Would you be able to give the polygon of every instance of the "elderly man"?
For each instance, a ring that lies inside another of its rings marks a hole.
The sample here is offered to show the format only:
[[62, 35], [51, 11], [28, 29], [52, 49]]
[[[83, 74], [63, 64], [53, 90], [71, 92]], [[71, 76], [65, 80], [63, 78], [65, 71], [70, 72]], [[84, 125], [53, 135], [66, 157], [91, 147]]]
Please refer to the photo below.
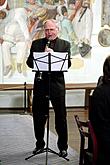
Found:
[[[65, 97], [65, 86], [64, 75], [62, 71], [55, 71], [50, 74], [47, 72], [42, 72], [42, 79], [39, 79], [39, 71], [37, 71], [35, 75], [34, 85], [33, 96], [33, 101], [32, 110], [33, 114], [34, 128], [36, 140], [36, 147], [34, 151], [33, 152], [35, 155], [38, 151], [42, 151], [45, 145], [44, 136], [44, 130], [49, 109], [49, 100], [51, 101], [55, 114], [55, 125], [56, 131], [58, 135], [58, 139], [57, 144], [60, 151], [59, 154], [60, 156], [65, 157], [67, 156], [67, 150], [68, 146], [67, 141], [68, 141], [67, 124], [66, 116]], [[36, 52], [54, 52], [52, 51], [59, 52], [67, 52], [69, 57], [68, 60], [68, 67], [72, 66], [71, 65], [70, 56], [70, 43], [67, 41], [58, 38], [58, 34], [59, 30], [57, 22], [53, 19], [49, 19], [44, 23], [44, 27], [45, 37], [41, 39], [38, 39], [32, 42], [32, 45], [30, 50], [30, 54], [27, 60], [27, 65], [31, 68], [33, 68], [33, 53]], [[51, 83], [49, 80], [50, 77]], [[49, 42], [50, 44], [47, 43]]]

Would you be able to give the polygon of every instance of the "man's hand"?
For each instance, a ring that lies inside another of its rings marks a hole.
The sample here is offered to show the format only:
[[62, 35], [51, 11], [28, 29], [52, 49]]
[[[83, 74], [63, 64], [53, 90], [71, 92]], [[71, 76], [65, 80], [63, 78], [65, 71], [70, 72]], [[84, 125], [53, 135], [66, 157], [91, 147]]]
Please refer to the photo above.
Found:
[[45, 52], [51, 52], [49, 53], [53, 52], [53, 49], [46, 47], [45, 50]]

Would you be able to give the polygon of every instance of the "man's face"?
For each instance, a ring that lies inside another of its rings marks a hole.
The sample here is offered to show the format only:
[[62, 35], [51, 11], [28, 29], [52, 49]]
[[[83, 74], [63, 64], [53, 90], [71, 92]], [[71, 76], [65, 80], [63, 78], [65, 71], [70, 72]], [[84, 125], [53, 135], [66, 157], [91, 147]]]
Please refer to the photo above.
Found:
[[57, 38], [58, 34], [58, 28], [56, 24], [57, 23], [55, 23], [50, 20], [51, 21], [46, 22], [45, 27], [44, 25], [45, 37], [49, 40], [55, 40], [53, 39]]

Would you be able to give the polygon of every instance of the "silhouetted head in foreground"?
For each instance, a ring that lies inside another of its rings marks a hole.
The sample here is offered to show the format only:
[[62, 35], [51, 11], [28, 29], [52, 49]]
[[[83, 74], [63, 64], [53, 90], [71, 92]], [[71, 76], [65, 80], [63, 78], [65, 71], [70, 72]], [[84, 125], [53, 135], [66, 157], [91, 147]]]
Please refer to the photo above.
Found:
[[104, 64], [103, 65], [103, 82], [105, 83], [109, 83], [110, 81], [110, 56], [108, 56], [105, 60]]

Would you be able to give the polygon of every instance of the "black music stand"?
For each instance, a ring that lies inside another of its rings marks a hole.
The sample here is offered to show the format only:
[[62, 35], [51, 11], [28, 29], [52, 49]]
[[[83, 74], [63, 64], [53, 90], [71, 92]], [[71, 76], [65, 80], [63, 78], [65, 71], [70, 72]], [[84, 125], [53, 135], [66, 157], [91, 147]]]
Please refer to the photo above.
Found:
[[[42, 77], [42, 71], [46, 71], [48, 72], [49, 80], [49, 87], [48, 102], [49, 104], [50, 96], [50, 75], [52, 71], [61, 71], [66, 72], [68, 69], [68, 53], [65, 52], [65, 53], [54, 52], [50, 53], [46, 52], [42, 52], [40, 53], [34, 52], [33, 57], [34, 55], [34, 61], [33, 59], [34, 67], [33, 71], [39, 71], [41, 75], [40, 75], [39, 79], [43, 78]], [[46, 148], [42, 149], [42, 151], [40, 151], [35, 154], [30, 155], [29, 157], [25, 158], [25, 160], [27, 160], [36, 155], [46, 152], [46, 165], [49, 165], [47, 164], [48, 162], [48, 152], [55, 154], [59, 156], [59, 153], [56, 152], [51, 149], [50, 150], [48, 143], [49, 145], [49, 111], [48, 109], [47, 122], [47, 135]], [[63, 158], [68, 161], [69, 161], [69, 159], [65, 157], [61, 157]]]

